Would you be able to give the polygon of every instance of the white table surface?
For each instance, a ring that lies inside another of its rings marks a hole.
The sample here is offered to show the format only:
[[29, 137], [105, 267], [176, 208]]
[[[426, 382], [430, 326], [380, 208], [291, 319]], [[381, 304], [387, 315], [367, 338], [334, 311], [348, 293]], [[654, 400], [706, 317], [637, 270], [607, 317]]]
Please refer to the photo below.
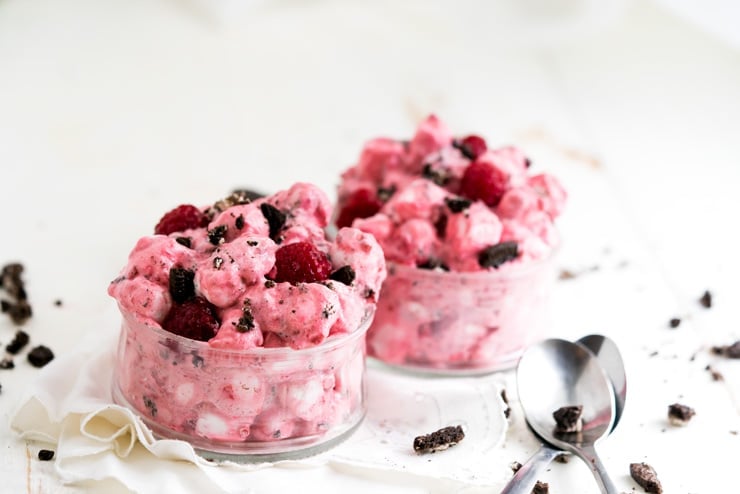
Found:
[[[628, 367], [629, 397], [622, 424], [601, 447], [602, 457], [621, 491], [637, 488], [628, 476], [628, 463], [646, 461], [657, 469], [666, 493], [705, 494], [738, 491], [737, 470], [740, 447], [740, 362], [712, 356], [708, 347], [740, 340], [738, 231], [740, 200], [740, 52], [650, 2], [614, 2], [594, 11], [589, 2], [510, 2], [273, 1], [256, 2], [251, 11], [238, 2], [74, 0], [4, 0], [0, 2], [0, 204], [3, 232], [0, 242], [0, 262], [23, 261], [34, 317], [25, 326], [35, 344], [44, 343], [60, 355], [73, 350], [93, 322], [114, 304], [104, 291], [123, 263], [136, 238], [152, 229], [162, 212], [182, 202], [206, 203], [241, 185], [272, 191], [298, 180], [315, 182], [333, 196], [339, 172], [357, 157], [363, 141], [376, 135], [409, 136], [419, 119], [433, 111], [460, 134], [475, 130], [494, 144], [521, 144], [538, 168], [560, 175], [570, 192], [570, 203], [560, 225], [564, 240], [558, 265], [584, 274], [556, 285], [552, 334], [569, 339], [599, 331], [618, 341]], [[33, 459], [39, 445], [22, 443], [8, 426], [10, 415], [39, 372], [19, 357], [13, 371], [0, 371], [0, 493], [101, 492], [95, 484], [63, 486], [50, 464]], [[452, 488], [400, 478], [379, 482], [348, 472], [317, 470], [314, 484], [299, 486], [304, 492], [447, 492]], [[544, 477], [554, 493], [586, 494], [597, 491], [586, 467], [575, 461], [553, 465]], [[517, 405], [505, 445], [514, 460], [524, 461], [538, 446], [523, 426]], [[687, 428], [667, 426], [666, 406], [677, 401], [693, 406], [698, 413]], [[0, 344], [7, 345], [16, 329], [6, 317], [0, 318]], [[275, 493], [294, 488], [288, 471], [279, 471]], [[714, 294], [714, 307], [705, 310], [696, 301], [707, 288]], [[727, 377], [715, 383], [704, 368], [708, 363]], [[667, 328], [671, 317], [684, 319], [678, 329]], [[514, 389], [513, 371], [501, 376]], [[458, 486], [457, 492], [493, 492]]]

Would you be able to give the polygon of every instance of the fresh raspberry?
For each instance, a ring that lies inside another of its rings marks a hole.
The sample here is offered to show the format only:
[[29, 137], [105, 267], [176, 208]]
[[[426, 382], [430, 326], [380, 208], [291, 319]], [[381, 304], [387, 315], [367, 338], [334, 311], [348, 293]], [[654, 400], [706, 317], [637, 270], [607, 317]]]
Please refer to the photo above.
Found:
[[215, 308], [205, 299], [201, 297], [195, 297], [187, 300], [181, 304], [175, 304], [170, 310], [162, 325], [165, 330], [178, 335], [195, 340], [203, 341], [207, 341], [214, 336], [220, 324], [216, 317]]
[[196, 207], [192, 205], [180, 205], [163, 216], [155, 228], [155, 234], [159, 234], [168, 235], [172, 233], [200, 227], [205, 227], [208, 223], [208, 219], [206, 215]]
[[366, 218], [374, 215], [382, 208], [382, 203], [378, 198], [374, 192], [366, 189], [359, 189], [352, 194], [348, 199], [341, 210], [336, 223], [339, 228], [350, 226], [355, 218]]
[[274, 280], [280, 282], [301, 283], [299, 282], [309, 283], [328, 279], [332, 271], [332, 267], [330, 262], [326, 255], [309, 242], [299, 242], [286, 245], [278, 249], [275, 254], [276, 260], [275, 266], [276, 270]]
[[460, 195], [472, 200], [480, 200], [490, 207], [494, 207], [498, 204], [505, 192], [507, 187], [507, 177], [498, 170], [487, 163], [474, 161], [466, 169], [463, 175], [460, 186]]
[[469, 135], [462, 139], [456, 146], [462, 153], [463, 155], [472, 160], [474, 160], [486, 152], [487, 148], [486, 142], [482, 137], [475, 135]]

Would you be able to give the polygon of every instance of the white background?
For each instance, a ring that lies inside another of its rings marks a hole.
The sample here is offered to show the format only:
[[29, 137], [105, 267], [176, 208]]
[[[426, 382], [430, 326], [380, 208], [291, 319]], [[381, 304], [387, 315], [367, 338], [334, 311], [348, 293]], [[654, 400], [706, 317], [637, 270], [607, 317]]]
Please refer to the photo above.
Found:
[[[740, 423], [740, 361], [715, 359], [706, 347], [740, 340], [738, 231], [740, 202], [740, 53], [724, 30], [708, 31], [709, 20], [695, 24], [685, 1], [680, 15], [654, 2], [524, 1], [432, 1], [280, 0], [257, 2], [178, 0], [0, 0], [0, 262], [22, 260], [35, 313], [27, 328], [34, 342], [50, 345], [57, 354], [67, 353], [113, 303], [104, 292], [138, 237], [150, 231], [163, 212], [182, 202], [207, 203], [236, 187], [247, 186], [271, 192], [298, 180], [315, 182], [333, 197], [339, 172], [355, 160], [364, 140], [377, 135], [408, 137], [424, 115], [435, 111], [457, 133], [478, 132], [494, 144], [519, 143], [532, 158], [536, 168], [559, 175], [572, 196], [560, 226], [564, 241], [559, 263], [564, 268], [589, 271], [575, 280], [559, 282], [554, 298], [553, 334], [568, 338], [601, 331], [618, 341], [628, 366], [630, 392], [624, 422], [602, 447], [604, 459], [620, 490], [631, 490], [627, 464], [645, 460], [657, 468], [667, 493], [718, 493], [735, 478], [731, 469], [740, 454]], [[18, 441], [6, 425], [19, 398], [32, 384], [36, 370], [18, 358], [15, 371], [0, 371], [0, 478], [8, 492], [62, 492], [52, 465], [26, 459], [39, 448]], [[397, 479], [383, 483], [334, 472], [321, 477], [321, 492], [365, 491], [432, 492], [436, 487]], [[593, 493], [595, 488], [584, 466], [555, 464], [548, 476], [553, 493]], [[688, 428], [677, 430], [665, 425], [665, 407], [678, 400], [695, 407], [698, 414]], [[513, 426], [506, 443], [514, 460], [524, 461], [536, 445], [519, 423]], [[715, 307], [705, 311], [696, 301], [706, 288], [715, 293]], [[1, 319], [0, 342], [7, 345], [16, 330], [8, 319]], [[712, 382], [703, 368], [708, 362], [727, 376], [723, 383]], [[667, 329], [670, 317], [684, 318], [678, 330]], [[279, 472], [281, 488], [291, 485], [290, 472]], [[513, 372], [503, 376], [513, 387]]]

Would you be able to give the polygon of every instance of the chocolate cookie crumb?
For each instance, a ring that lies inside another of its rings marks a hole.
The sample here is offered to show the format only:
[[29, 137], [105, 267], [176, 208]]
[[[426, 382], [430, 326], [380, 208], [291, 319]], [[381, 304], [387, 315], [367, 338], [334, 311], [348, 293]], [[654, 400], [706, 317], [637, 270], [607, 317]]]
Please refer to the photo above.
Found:
[[251, 304], [249, 300], [246, 300], [242, 309], [242, 315], [239, 320], [235, 327], [238, 332], [246, 332], [255, 328], [254, 317], [251, 308]]
[[515, 461], [510, 464], [510, 467], [513, 473], [514, 473], [518, 472], [521, 469], [523, 465], [519, 462], [517, 461]]
[[338, 269], [329, 275], [329, 279], [340, 282], [350, 287], [356, 276], [354, 269], [351, 266], [347, 265]]
[[191, 248], [191, 239], [188, 237], [178, 237], [174, 240], [179, 244], [184, 246], [187, 248]]
[[668, 418], [671, 424], [678, 426], [685, 426], [691, 419], [695, 414], [695, 410], [688, 406], [679, 403], [675, 403], [668, 406]]
[[740, 359], [740, 340], [739, 340], [730, 345], [724, 346], [716, 346], [712, 347], [712, 352], [716, 355], [722, 356], [733, 359]]
[[714, 382], [715, 381], [724, 381], [724, 375], [718, 371], [711, 367], [711, 365], [707, 365], [704, 369], [711, 373], [710, 374]]
[[510, 418], [511, 412], [511, 408], [509, 402], [507, 393], [506, 389], [502, 389], [500, 393], [500, 396], [504, 404], [504, 408], [503, 412], [506, 419]]
[[432, 270], [440, 270], [445, 272], [449, 271], [449, 267], [438, 259], [431, 258], [422, 263], [417, 264], [417, 268], [421, 269]]
[[169, 291], [174, 301], [178, 303], [181, 303], [195, 295], [194, 278], [195, 274], [194, 271], [188, 270], [181, 267], [172, 267], [169, 272]]
[[538, 480], [532, 490], [532, 494], [549, 494], [549, 484], [544, 482], [539, 481]]
[[212, 217], [216, 214], [222, 212], [231, 207], [238, 205], [251, 203], [251, 199], [247, 190], [235, 190], [227, 197], [216, 202], [207, 212], [208, 216]]
[[38, 451], [38, 459], [41, 461], [49, 461], [53, 459], [55, 454], [55, 451], [43, 449]]
[[276, 286], [276, 283], [272, 280], [266, 280], [264, 283], [265, 288], [272, 288]]
[[578, 275], [572, 271], [566, 269], [562, 269], [558, 277], [558, 279], [562, 280], [566, 280], [575, 279]]
[[464, 145], [462, 141], [455, 138], [452, 143], [453, 147], [460, 151], [461, 154], [466, 158], [472, 161], [476, 160], [476, 154], [469, 149], [466, 145]]
[[396, 185], [392, 185], [388, 187], [379, 187], [377, 190], [377, 195], [378, 199], [382, 202], [387, 202], [393, 195], [396, 191]]
[[262, 198], [266, 196], [264, 193], [245, 188], [239, 188], [232, 191], [232, 194], [234, 194], [252, 201]]
[[143, 396], [142, 398], [145, 406], [149, 411], [152, 417], [156, 417], [158, 411], [157, 408], [156, 403], [150, 398], [146, 396]]
[[556, 425], [555, 431], [559, 433], [570, 433], [582, 431], [582, 417], [583, 405], [577, 405], [575, 406], [564, 406], [553, 412], [553, 418], [555, 419]]
[[480, 266], [485, 268], [492, 267], [496, 269], [506, 262], [518, 258], [518, 243], [511, 241], [507, 242], [502, 242], [498, 244], [490, 246], [480, 252], [478, 259]]
[[444, 187], [451, 180], [451, 176], [448, 171], [444, 170], [435, 170], [430, 163], [424, 165], [422, 172], [422, 177], [432, 181], [432, 182], [441, 187]]
[[5, 370], [13, 369], [15, 366], [13, 360], [9, 358], [3, 358], [0, 362], [0, 369]]
[[426, 435], [416, 437], [413, 442], [413, 447], [414, 451], [420, 454], [429, 453], [433, 453], [444, 450], [455, 445], [464, 439], [465, 435], [461, 426], [449, 426]]
[[678, 328], [681, 323], [681, 319], [679, 318], [671, 318], [669, 322], [669, 327], [673, 329]]
[[554, 460], [555, 461], [562, 464], [566, 464], [569, 463], [570, 455], [565, 452], [563, 452], [555, 457]]
[[6, 351], [11, 354], [15, 355], [27, 345], [30, 339], [29, 335], [25, 332], [21, 330], [18, 330], [15, 335], [13, 340], [6, 347]]
[[54, 301], [54, 305], [57, 307], [61, 307], [63, 305], [63, 301], [61, 299], [57, 299]]
[[30, 351], [27, 356], [28, 360], [33, 366], [38, 368], [43, 367], [49, 363], [50, 361], [54, 359], [54, 355], [52, 351], [47, 347], [43, 345], [39, 345]]
[[700, 304], [704, 307], [707, 308], [711, 308], [712, 306], [712, 296], [711, 292], [707, 290], [704, 293], [699, 300]]
[[473, 202], [467, 199], [458, 197], [451, 198], [447, 197], [449, 198], [445, 198], [445, 203], [452, 213], [459, 213], [465, 210], [471, 206], [472, 203]]
[[214, 245], [219, 245], [225, 242], [225, 237], [227, 230], [227, 225], [220, 225], [209, 231], [207, 233], [210, 243]]
[[278, 237], [287, 219], [287, 215], [269, 203], [262, 203], [260, 206], [261, 211], [268, 223], [269, 227], [269, 237], [278, 244]]
[[238, 230], [242, 230], [244, 226], [244, 219], [243, 215], [240, 214], [235, 220], [235, 228]]
[[662, 494], [663, 490], [660, 482], [657, 477], [657, 474], [651, 466], [645, 463], [632, 463], [630, 466], [630, 476], [643, 488], [646, 493], [657, 494]]

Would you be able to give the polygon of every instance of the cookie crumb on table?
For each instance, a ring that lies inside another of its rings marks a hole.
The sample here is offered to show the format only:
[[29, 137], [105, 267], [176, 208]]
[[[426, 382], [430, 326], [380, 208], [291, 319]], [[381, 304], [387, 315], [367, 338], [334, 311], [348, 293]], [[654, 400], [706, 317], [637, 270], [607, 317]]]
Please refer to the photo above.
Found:
[[416, 437], [413, 442], [413, 450], [420, 454], [429, 453], [433, 453], [444, 450], [459, 443], [465, 436], [462, 427], [458, 425], [446, 427], [426, 435]]
[[679, 403], [675, 403], [668, 406], [668, 419], [672, 425], [683, 426], [687, 424], [695, 414], [695, 410], [688, 406]]
[[31, 350], [28, 354], [28, 359], [31, 364], [35, 367], [42, 367], [49, 363], [50, 361], [54, 359], [54, 355], [52, 351], [47, 347], [43, 345], [39, 345]]
[[14, 355], [19, 353], [28, 343], [30, 339], [29, 335], [25, 332], [21, 330], [18, 330], [15, 335], [13, 339], [6, 347], [7, 352]]
[[651, 466], [645, 463], [632, 463], [630, 466], [630, 476], [643, 488], [646, 493], [653, 494], [662, 494], [663, 490], [660, 482], [657, 477], [657, 474]]
[[549, 484], [544, 482], [539, 481], [538, 480], [532, 490], [532, 494], [549, 494]]
[[671, 329], [674, 329], [679, 327], [681, 323], [681, 319], [679, 318], [671, 318], [669, 322], [669, 325]]
[[711, 350], [713, 354], [726, 357], [732, 359], [740, 359], [740, 339], [732, 344], [723, 346], [714, 346]]
[[54, 450], [49, 450], [43, 449], [38, 452], [38, 459], [42, 461], [49, 461], [53, 459], [55, 454]]
[[711, 308], [713, 303], [712, 296], [711, 292], [707, 290], [703, 294], [699, 300], [699, 302], [703, 307], [707, 308]]
[[519, 462], [517, 461], [515, 461], [510, 464], [510, 467], [513, 473], [514, 473], [518, 472], [521, 469], [523, 465]]

